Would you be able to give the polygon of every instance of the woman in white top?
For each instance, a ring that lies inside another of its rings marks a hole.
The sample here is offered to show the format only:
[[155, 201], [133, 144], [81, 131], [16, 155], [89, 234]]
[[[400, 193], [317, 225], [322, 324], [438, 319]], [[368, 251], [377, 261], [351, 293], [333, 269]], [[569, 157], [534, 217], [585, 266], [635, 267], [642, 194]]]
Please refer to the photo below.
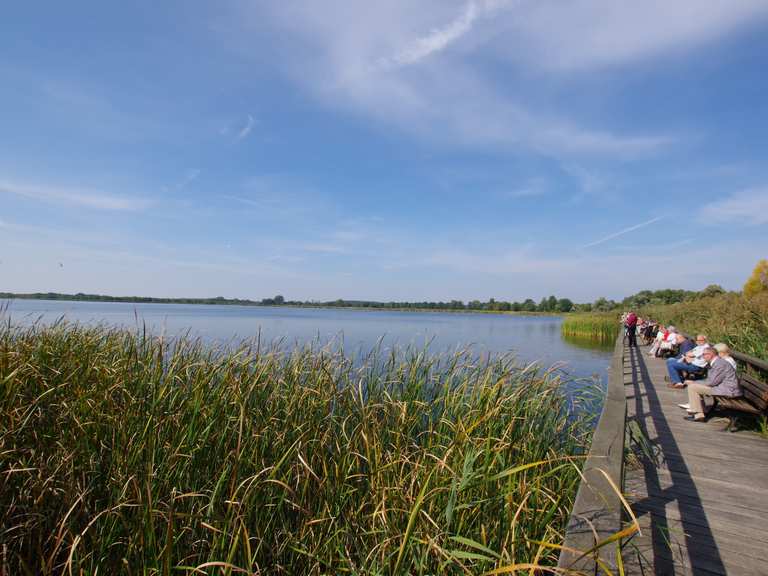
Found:
[[[660, 326], [656, 336], [655, 340], [648, 353], [649, 356], [656, 356], [658, 352], [662, 347], [668, 338], [672, 338], [674, 342], [675, 330], [675, 326], [669, 326], [666, 330], [661, 326]], [[668, 335], [665, 339], [665, 332]]]
[[731, 351], [728, 345], [724, 343], [718, 343], [713, 347], [717, 350], [719, 357], [725, 360], [732, 365], [734, 369], [737, 369], [737, 365], [735, 359], [731, 355]]

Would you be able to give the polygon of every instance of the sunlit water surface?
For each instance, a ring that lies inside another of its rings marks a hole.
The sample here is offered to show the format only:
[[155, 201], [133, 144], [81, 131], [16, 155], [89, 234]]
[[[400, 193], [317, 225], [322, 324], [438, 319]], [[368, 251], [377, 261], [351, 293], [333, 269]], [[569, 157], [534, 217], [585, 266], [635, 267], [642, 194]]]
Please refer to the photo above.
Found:
[[63, 317], [71, 322], [120, 326], [134, 329], [146, 325], [154, 334], [172, 337], [187, 333], [211, 343], [230, 344], [258, 337], [263, 345], [275, 343], [284, 348], [311, 343], [321, 345], [341, 345], [349, 354], [362, 355], [378, 345], [384, 349], [428, 346], [432, 353], [451, 352], [468, 347], [478, 356], [512, 353], [522, 362], [540, 362], [545, 368], [557, 363], [574, 379], [596, 376], [605, 381], [611, 353], [610, 348], [593, 346], [588, 342], [563, 339], [560, 331], [561, 317], [550, 317], [463, 313], [400, 312], [396, 311], [211, 305], [148, 304], [53, 301], [39, 300], [16, 300], [4, 303], [14, 324], [51, 323]]

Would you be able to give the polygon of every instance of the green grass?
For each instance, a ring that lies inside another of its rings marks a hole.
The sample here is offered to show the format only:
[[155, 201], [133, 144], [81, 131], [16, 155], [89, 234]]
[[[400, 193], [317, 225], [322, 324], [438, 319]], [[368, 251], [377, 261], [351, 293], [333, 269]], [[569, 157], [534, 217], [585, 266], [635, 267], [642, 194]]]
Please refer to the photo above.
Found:
[[613, 344], [621, 331], [621, 325], [619, 321], [618, 314], [610, 312], [608, 313], [578, 313], [570, 314], [565, 317], [561, 326], [561, 332], [565, 338], [589, 339], [599, 342]]
[[479, 364], [469, 353], [436, 357], [416, 350], [387, 354], [378, 351], [354, 362], [340, 351], [303, 348], [284, 353], [247, 344], [236, 350], [212, 349], [190, 339], [170, 343], [141, 334], [101, 327], [87, 328], [60, 323], [52, 327], [17, 328], [7, 323], [0, 326], [0, 541], [9, 574], [343, 574], [475, 574], [523, 562], [552, 566], [579, 481], [578, 467], [589, 440], [590, 418], [570, 416], [559, 377], [532, 367], [521, 367], [505, 356]]

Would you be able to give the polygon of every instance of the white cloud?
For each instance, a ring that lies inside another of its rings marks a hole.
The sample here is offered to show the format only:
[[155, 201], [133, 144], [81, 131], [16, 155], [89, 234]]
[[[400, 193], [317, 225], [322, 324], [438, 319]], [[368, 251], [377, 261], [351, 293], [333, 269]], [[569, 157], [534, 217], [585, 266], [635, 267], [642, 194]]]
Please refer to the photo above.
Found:
[[531, 86], [504, 86], [497, 75], [485, 75], [472, 58], [498, 58], [501, 49], [490, 41], [495, 38], [497, 22], [525, 20], [529, 4], [495, 0], [460, 2], [445, 0], [362, 2], [347, 0], [329, 0], [323, 3], [300, 0], [245, 8], [239, 19], [253, 25], [242, 32], [255, 39], [259, 30], [286, 74], [326, 104], [371, 117], [387, 128], [395, 127], [441, 145], [522, 149], [555, 156], [606, 155], [629, 157], [656, 152], [676, 139], [670, 134], [620, 134], [608, 128], [588, 128], [562, 111], [535, 110], [512, 95]]
[[487, 74], [478, 62], [507, 62], [513, 79], [520, 67], [556, 73], [638, 61], [706, 44], [768, 14], [766, 0], [690, 0], [637, 2], [626, 0], [519, 0], [397, 0], [361, 2], [357, 0], [296, 1], [264, 4], [244, 3], [237, 20], [247, 27], [242, 34], [268, 42], [281, 68], [299, 84], [329, 105], [369, 116], [387, 128], [395, 127], [442, 145], [521, 149], [564, 159], [594, 155], [632, 158], [664, 149], [681, 138], [675, 133], [627, 133], [608, 126], [591, 127], [569, 113], [567, 101], [549, 109], [536, 94], [536, 82], [508, 86], [505, 74]]
[[633, 0], [574, 0], [567, 2], [555, 0], [537, 0], [524, 3], [516, 18], [496, 22], [497, 47], [510, 58], [539, 68], [543, 65], [552, 70], [574, 70], [629, 63], [691, 48], [716, 39], [768, 15], [768, 2], [760, 0], [647, 0], [640, 2]]
[[246, 122], [238, 133], [237, 140], [241, 141], [247, 138], [250, 134], [254, 126], [255, 121], [252, 115], [248, 114], [246, 120]]
[[0, 181], [0, 193], [11, 194], [35, 200], [52, 203], [70, 205], [102, 210], [115, 211], [140, 211], [150, 206], [150, 201], [144, 198], [117, 195], [98, 191], [77, 188], [30, 185], [4, 181]]
[[445, 27], [436, 29], [425, 36], [417, 39], [392, 58], [382, 60], [382, 64], [386, 66], [397, 66], [414, 64], [427, 57], [443, 50], [469, 32], [478, 16], [478, 6], [476, 2], [470, 1], [465, 7], [462, 14]]
[[723, 224], [736, 223], [744, 225], [759, 225], [768, 224], [768, 187], [749, 189], [737, 192], [726, 198], [715, 201], [702, 207], [698, 214], [699, 221], [706, 224]]
[[444, 50], [467, 35], [472, 29], [478, 19], [482, 17], [491, 17], [500, 9], [508, 7], [512, 4], [512, 0], [471, 0], [465, 4], [459, 15], [448, 24], [434, 29], [427, 34], [414, 40], [394, 57], [382, 59], [381, 63], [386, 66], [401, 66], [415, 64], [428, 57]]
[[538, 197], [546, 195], [548, 191], [548, 186], [546, 181], [541, 178], [531, 178], [525, 185], [508, 191], [503, 194], [503, 196], [513, 199], [518, 199]]
[[477, 17], [477, 5], [473, 2], [469, 2], [466, 7], [463, 14], [444, 28], [435, 30], [426, 36], [420, 38], [412, 45], [404, 50], [394, 59], [396, 64], [411, 64], [416, 63], [432, 54], [443, 50], [450, 44], [460, 38], [470, 30]]

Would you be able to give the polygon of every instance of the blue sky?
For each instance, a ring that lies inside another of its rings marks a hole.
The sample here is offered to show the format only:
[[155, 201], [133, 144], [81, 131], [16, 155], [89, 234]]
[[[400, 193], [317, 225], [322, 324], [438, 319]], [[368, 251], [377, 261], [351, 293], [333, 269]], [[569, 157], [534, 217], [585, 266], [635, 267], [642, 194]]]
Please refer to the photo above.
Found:
[[554, 294], [584, 301], [664, 287], [697, 289], [714, 282], [738, 290], [759, 258], [768, 256], [768, 3], [764, 0], [693, 0], [632, 2], [612, 0], [334, 0], [134, 2], [124, 4], [74, 1], [63, 3], [14, 3], [3, 8], [0, 32], [0, 291], [96, 292], [122, 295], [264, 297], [280, 293], [291, 299], [521, 299]]

